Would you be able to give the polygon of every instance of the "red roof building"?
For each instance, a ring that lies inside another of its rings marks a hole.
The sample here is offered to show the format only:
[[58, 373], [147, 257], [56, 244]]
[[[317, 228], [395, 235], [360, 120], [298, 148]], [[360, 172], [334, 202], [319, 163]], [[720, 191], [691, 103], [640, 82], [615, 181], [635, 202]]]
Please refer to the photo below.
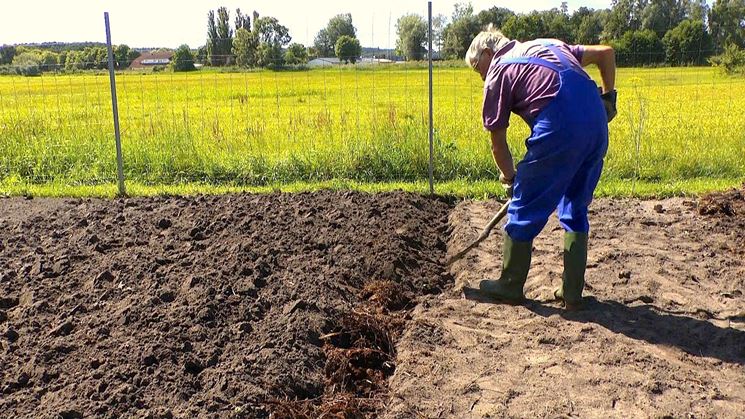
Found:
[[169, 65], [174, 54], [174, 51], [157, 51], [150, 53], [143, 53], [130, 63], [129, 69], [143, 69], [152, 68], [156, 66], [164, 66]]

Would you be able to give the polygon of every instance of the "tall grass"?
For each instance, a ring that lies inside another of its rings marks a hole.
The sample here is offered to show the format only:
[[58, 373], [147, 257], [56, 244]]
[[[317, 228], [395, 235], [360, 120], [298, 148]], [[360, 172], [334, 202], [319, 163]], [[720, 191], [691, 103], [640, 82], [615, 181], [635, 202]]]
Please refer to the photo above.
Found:
[[[145, 185], [174, 185], [192, 183], [216, 185], [269, 185], [283, 182], [341, 180], [360, 182], [414, 182], [426, 179], [428, 158], [427, 68], [393, 66], [356, 69], [352, 67], [290, 72], [263, 71], [240, 73], [197, 72], [193, 73], [120, 73], [117, 77], [126, 179]], [[724, 77], [711, 68], [619, 69], [619, 116], [610, 124], [611, 140], [603, 181], [669, 182], [700, 178], [728, 179], [745, 177], [745, 78]], [[0, 183], [95, 185], [113, 182], [117, 175], [107, 74], [83, 74], [25, 78], [13, 76], [0, 77]], [[440, 181], [471, 181], [497, 178], [489, 150], [488, 135], [482, 130], [480, 116], [482, 83], [476, 74], [466, 68], [442, 67], [434, 71], [435, 130], [435, 177]], [[523, 141], [530, 132], [523, 122], [513, 117], [508, 139], [517, 159], [524, 153]]]

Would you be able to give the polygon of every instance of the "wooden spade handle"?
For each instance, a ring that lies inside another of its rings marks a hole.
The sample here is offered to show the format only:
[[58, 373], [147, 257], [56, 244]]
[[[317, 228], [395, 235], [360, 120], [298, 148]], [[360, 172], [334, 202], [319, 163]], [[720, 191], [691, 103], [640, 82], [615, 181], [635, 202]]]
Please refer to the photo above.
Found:
[[502, 205], [502, 206], [486, 225], [478, 237], [464, 248], [447, 260], [446, 264], [450, 265], [464, 256], [471, 250], [477, 246], [490, 235], [492, 230], [501, 219], [503, 219], [506, 214], [511, 201], [509, 200]]

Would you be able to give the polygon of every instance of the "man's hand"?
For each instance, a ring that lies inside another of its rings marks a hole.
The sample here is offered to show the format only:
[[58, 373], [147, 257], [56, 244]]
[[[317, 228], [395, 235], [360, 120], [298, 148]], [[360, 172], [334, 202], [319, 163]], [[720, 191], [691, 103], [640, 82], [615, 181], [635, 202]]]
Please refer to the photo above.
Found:
[[501, 184], [504, 189], [507, 196], [510, 200], [513, 196], [514, 188], [514, 175], [513, 177], [508, 179], [503, 175], [505, 174], [500, 174], [500, 178], [499, 179]]
[[616, 103], [617, 99], [617, 93], [615, 89], [600, 95], [603, 102], [605, 109], [607, 117], [607, 121], [609, 122], [613, 120], [617, 113]]

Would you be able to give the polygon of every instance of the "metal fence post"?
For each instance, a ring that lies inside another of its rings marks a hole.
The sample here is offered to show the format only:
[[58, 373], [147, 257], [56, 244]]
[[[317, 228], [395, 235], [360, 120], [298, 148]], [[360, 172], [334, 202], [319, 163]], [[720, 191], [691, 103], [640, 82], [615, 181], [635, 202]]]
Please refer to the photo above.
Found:
[[109, 18], [108, 12], [104, 12], [107, 48], [108, 52], [108, 64], [110, 80], [110, 85], [115, 136], [117, 160], [118, 190], [119, 196], [125, 196], [126, 194], [124, 182], [122, 153], [117, 99], [114, 66], [114, 60], [110, 29]]
[[434, 153], [433, 144], [433, 77], [432, 54], [432, 3], [430, 0], [428, 3], [428, 56], [429, 78], [429, 180], [430, 194], [434, 194], [433, 169], [433, 151]]

